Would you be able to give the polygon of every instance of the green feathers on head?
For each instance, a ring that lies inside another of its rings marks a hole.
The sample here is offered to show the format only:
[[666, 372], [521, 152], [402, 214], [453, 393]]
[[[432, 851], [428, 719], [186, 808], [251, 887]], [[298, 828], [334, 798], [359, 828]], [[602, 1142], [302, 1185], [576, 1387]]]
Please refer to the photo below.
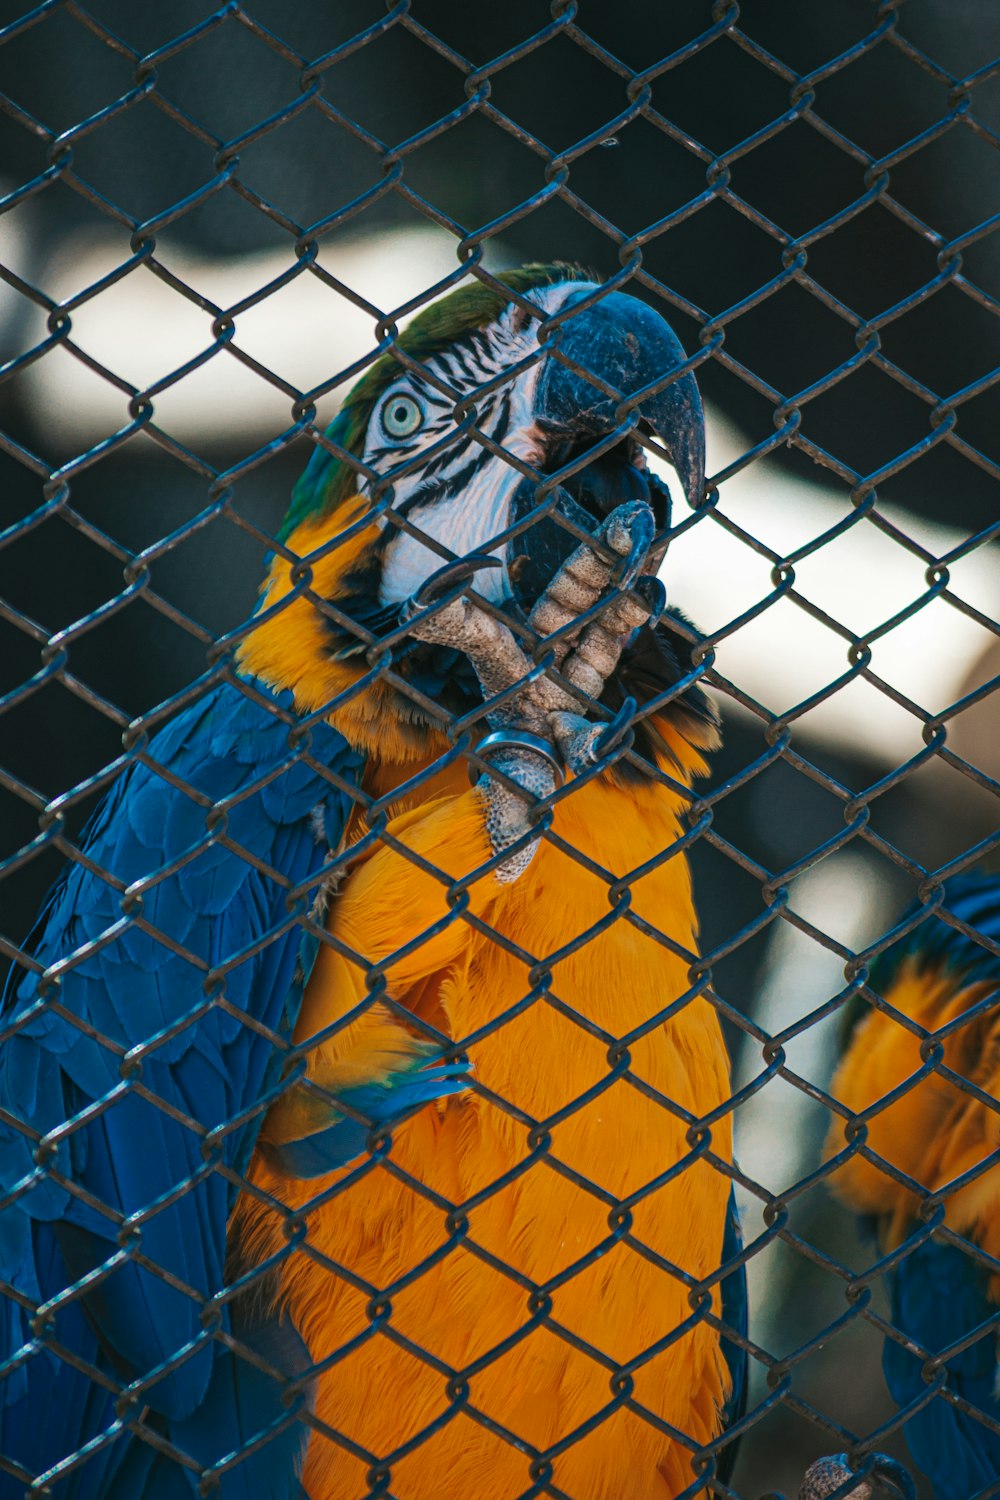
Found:
[[[496, 320], [511, 299], [478, 281], [462, 286], [422, 311], [398, 337], [398, 346], [415, 360], [424, 360], [457, 339]], [[317, 444], [310, 462], [293, 489], [291, 503], [277, 538], [283, 542], [303, 521], [331, 511], [358, 489], [358, 475], [353, 467]], [[378, 358], [355, 385], [324, 436], [338, 446], [360, 457], [370, 415], [383, 391], [406, 370], [390, 351]], [[532, 264], [500, 273], [495, 278], [513, 293], [523, 294], [537, 288], [586, 277], [579, 268], [564, 262], [545, 265]]]

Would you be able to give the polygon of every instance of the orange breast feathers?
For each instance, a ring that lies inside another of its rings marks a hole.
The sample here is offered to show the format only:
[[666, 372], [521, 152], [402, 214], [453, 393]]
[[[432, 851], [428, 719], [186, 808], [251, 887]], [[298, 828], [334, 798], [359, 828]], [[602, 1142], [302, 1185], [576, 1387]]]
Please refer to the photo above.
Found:
[[[256, 1262], [287, 1247], [284, 1206], [307, 1216], [306, 1242], [282, 1259], [278, 1294], [322, 1368], [303, 1483], [312, 1500], [342, 1500], [365, 1492], [369, 1467], [390, 1464], [392, 1493], [407, 1500], [509, 1500], [532, 1487], [531, 1453], [566, 1441], [553, 1463], [553, 1482], [579, 1500], [668, 1500], [693, 1482], [689, 1448], [716, 1438], [729, 1381], [716, 1332], [693, 1317], [687, 1288], [719, 1267], [729, 1183], [687, 1140], [687, 1120], [708, 1115], [729, 1097], [728, 1063], [715, 1012], [707, 1001], [692, 998], [663, 1024], [654, 1018], [688, 991], [688, 959], [697, 944], [689, 875], [683, 853], [665, 857], [680, 835], [681, 798], [653, 782], [624, 787], [605, 776], [572, 792], [557, 805], [554, 830], [591, 868], [546, 840], [521, 878], [504, 885], [491, 873], [471, 881], [465, 909], [446, 900], [447, 881], [469, 876], [491, 858], [480, 796], [457, 771], [392, 819], [388, 842], [353, 866], [329, 902], [327, 932], [300, 1015], [297, 1041], [321, 1032], [365, 1000], [368, 966], [381, 964], [391, 999], [466, 1046], [474, 1067], [474, 1090], [424, 1109], [394, 1131], [390, 1158], [310, 1181], [286, 1179], [257, 1155], [252, 1171], [260, 1195], [243, 1195], [235, 1228], [244, 1255]], [[355, 1080], [359, 1058], [391, 1054], [398, 1017], [378, 1003], [310, 1052], [309, 1075], [332, 1089]], [[373, 696], [347, 705], [383, 763], [368, 769], [372, 785], [397, 785], [410, 744], [404, 729], [392, 741], [373, 732], [381, 704]], [[250, 641], [243, 665], [274, 681], [285, 628]], [[318, 708], [337, 690], [325, 665], [293, 677], [301, 707]], [[702, 770], [699, 753], [665, 724], [675, 778]], [[710, 1149], [731, 1158], [729, 1121], [712, 1126]], [[298, 631], [316, 630], [317, 611], [303, 600], [293, 618]], [[282, 1136], [280, 1106], [265, 1123], [265, 1135]], [[271, 586], [268, 603], [288, 591], [287, 569]], [[357, 743], [357, 731], [338, 711], [330, 717]], [[666, 1436], [658, 1422], [687, 1434], [689, 1447]], [[612, 900], [612, 880], [628, 883]]]
[[[984, 1098], [1000, 1100], [1000, 1019], [993, 1008], [955, 1027], [942, 1038], [940, 1069], [929, 1068], [920, 1051], [927, 1036], [957, 1021], [996, 988], [991, 981], [970, 984], [941, 962], [926, 964], [911, 956], [904, 961], [884, 997], [888, 1005], [918, 1028], [876, 1009], [859, 1025], [830, 1087], [834, 1096], [855, 1113], [868, 1110], [906, 1083], [900, 1096], [868, 1119], [868, 1147], [890, 1166], [911, 1176], [927, 1191], [939, 1191], [993, 1155], [996, 1149], [997, 1113]], [[878, 1216], [884, 1223], [886, 1245], [896, 1246], [917, 1222], [918, 1197], [874, 1162], [854, 1154], [832, 1176], [833, 1190], [857, 1212]], [[945, 1200], [948, 1225], [970, 1237], [1000, 1259], [1000, 1167], [980, 1173]], [[845, 1148], [844, 1127], [839, 1119], [831, 1126], [826, 1145], [827, 1158]], [[963, 1090], [948, 1076], [949, 1072], [974, 1083], [981, 1095]], [[993, 1277], [991, 1295], [1000, 1301], [1000, 1278]]]
[[[392, 996], [457, 1039], [470, 1036], [476, 1091], [425, 1110], [395, 1131], [389, 1163], [305, 1183], [282, 1179], [257, 1160], [257, 1185], [293, 1209], [321, 1196], [308, 1218], [307, 1247], [284, 1261], [280, 1294], [318, 1362], [344, 1352], [320, 1377], [316, 1413], [355, 1450], [317, 1433], [311, 1440], [304, 1483], [313, 1500], [335, 1500], [364, 1490], [367, 1465], [356, 1450], [387, 1459], [446, 1414], [460, 1394], [448, 1374], [469, 1369], [469, 1405], [392, 1464], [392, 1490], [404, 1500], [506, 1500], [530, 1487], [529, 1459], [514, 1441], [546, 1449], [609, 1408], [607, 1419], [555, 1459], [555, 1483], [580, 1500], [666, 1500], [692, 1482], [689, 1452], [635, 1412], [618, 1408], [609, 1382], [616, 1366], [633, 1360], [634, 1401], [702, 1445], [716, 1436], [728, 1382], [715, 1333], [702, 1323], [677, 1336], [691, 1312], [684, 1275], [700, 1279], [718, 1267], [729, 1183], [687, 1144], [683, 1115], [704, 1116], [729, 1097], [727, 1061], [714, 1010], [694, 999], [664, 1025], [642, 1028], [688, 988], [687, 967], [656, 935], [693, 951], [695, 935], [688, 871], [681, 855], [664, 861], [633, 884], [630, 911], [609, 922], [608, 882], [547, 842], [518, 882], [504, 886], [489, 875], [472, 885], [469, 918], [449, 915], [444, 885], [386, 846], [352, 870], [331, 904], [328, 926], [338, 946], [323, 947], [299, 1025], [304, 1038], [343, 1015], [365, 995], [365, 969], [430, 934], [385, 971]], [[676, 809], [659, 789], [626, 790], [601, 783], [582, 788], [561, 805], [555, 831], [618, 879], [669, 847], [677, 836]], [[390, 826], [393, 837], [454, 879], [490, 858], [477, 793], [467, 790], [405, 813]], [[338, 1063], [387, 1020], [380, 1006], [313, 1052], [310, 1071], [319, 1081], [338, 1077]], [[246, 1198], [243, 1237], [261, 1254], [283, 1243], [280, 1216]], [[727, 1122], [713, 1126], [712, 1149], [728, 1160], [731, 1147]], [[608, 1063], [609, 1043], [635, 1033], [617, 1070]], [[388, 1288], [391, 1313], [372, 1306]], [[536, 1136], [531, 1121], [553, 1122]]]

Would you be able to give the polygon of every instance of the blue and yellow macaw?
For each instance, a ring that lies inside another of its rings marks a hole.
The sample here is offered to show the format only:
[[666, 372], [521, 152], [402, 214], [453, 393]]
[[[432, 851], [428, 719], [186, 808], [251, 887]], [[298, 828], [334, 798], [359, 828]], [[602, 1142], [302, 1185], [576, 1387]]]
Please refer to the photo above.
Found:
[[883, 1369], [890, 1392], [902, 1412], [911, 1412], [904, 1429], [912, 1457], [931, 1483], [936, 1500], [964, 1500], [994, 1490], [1000, 1473], [1000, 1154], [1000, 951], [1000, 877], [955, 879], [945, 886], [943, 909], [954, 921], [933, 914], [917, 924], [918, 908], [903, 921], [908, 930], [873, 966], [871, 982], [890, 1009], [873, 1009], [856, 1023], [831, 1086], [832, 1095], [865, 1122], [864, 1151], [844, 1145], [844, 1122], [834, 1123], [826, 1144], [828, 1158], [845, 1157], [831, 1181], [839, 1197], [874, 1226], [882, 1254], [887, 1257], [893, 1334], [884, 1342]]
[[[644, 465], [643, 442], [664, 448], [692, 499], [703, 487], [703, 419], [697, 387], [669, 325], [643, 303], [554, 265], [462, 287], [422, 313], [356, 385], [297, 486], [254, 618], [236, 655], [175, 701], [163, 727], [130, 741], [116, 782], [41, 916], [20, 981], [8, 992], [0, 1052], [0, 1272], [6, 1284], [0, 1427], [4, 1497], [44, 1473], [57, 1500], [184, 1500], [217, 1486], [222, 1500], [342, 1500], [371, 1491], [413, 1500], [507, 1500], [551, 1479], [575, 1500], [661, 1500], [702, 1491], [689, 1459], [697, 1446], [726, 1474], [745, 1385], [745, 1292], [729, 1181], [708, 1158], [731, 1160], [728, 1064], [714, 1009], [688, 982], [697, 933], [682, 839], [687, 791], [717, 733], [656, 582], [669, 496]], [[443, 731], [465, 713], [480, 757], [473, 772]], [[568, 777], [543, 838], [529, 814]], [[521, 643], [541, 638], [554, 671], [539, 676]], [[562, 324], [553, 344], [539, 345], [540, 321]], [[637, 409], [619, 422], [617, 391]]]

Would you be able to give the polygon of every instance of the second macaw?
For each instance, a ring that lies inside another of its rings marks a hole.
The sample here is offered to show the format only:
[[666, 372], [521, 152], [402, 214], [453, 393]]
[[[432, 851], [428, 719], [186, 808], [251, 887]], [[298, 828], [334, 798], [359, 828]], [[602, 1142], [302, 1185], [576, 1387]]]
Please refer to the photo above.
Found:
[[827, 1143], [827, 1156], [842, 1160], [832, 1179], [837, 1195], [876, 1228], [880, 1250], [886, 1257], [893, 1332], [884, 1341], [883, 1369], [889, 1390], [906, 1419], [904, 1430], [914, 1461], [930, 1480], [936, 1500], [960, 1500], [995, 1491], [1000, 1461], [1000, 1078], [1000, 878], [960, 878], [946, 884], [941, 916], [910, 913], [903, 925], [911, 928], [873, 967], [871, 982], [889, 1009], [873, 1009], [854, 1026], [847, 1050], [830, 1087], [834, 1097], [865, 1121], [864, 1152], [844, 1144], [843, 1122], [833, 1124]]
[[[745, 1298], [729, 1181], [714, 1163], [731, 1161], [728, 1065], [715, 1011], [687, 977], [698, 939], [683, 838], [686, 798], [717, 730], [655, 583], [668, 497], [644, 465], [642, 441], [663, 446], [693, 500], [703, 485], [703, 419], [696, 385], [672, 330], [646, 305], [556, 265], [461, 288], [424, 312], [359, 382], [297, 487], [255, 618], [233, 666], [124, 757], [122, 774], [40, 924], [23, 978], [8, 998], [0, 1059], [1, 1270], [8, 1287], [0, 1452], [17, 1481], [52, 1471], [57, 1500], [185, 1500], [217, 1482], [223, 1500], [333, 1500], [390, 1492], [403, 1500], [508, 1500], [552, 1486], [577, 1500], [660, 1500], [701, 1491], [691, 1451], [708, 1448], [721, 1475], [732, 1465], [724, 1434], [744, 1400]], [[552, 797], [567, 776], [543, 834], [531, 823], [531, 802]], [[562, 322], [555, 355], [537, 341], [540, 321]], [[620, 398], [635, 398], [642, 428], [615, 416]], [[453, 748], [444, 730], [465, 713], [470, 736]], [[539, 641], [552, 671], [539, 673], [527, 653]], [[43, 1406], [56, 1414], [45, 1434], [29, 1418]], [[537, 484], [557, 473], [561, 482], [540, 505]], [[632, 720], [638, 757], [622, 758]], [[480, 750], [471, 784], [464, 746]]]

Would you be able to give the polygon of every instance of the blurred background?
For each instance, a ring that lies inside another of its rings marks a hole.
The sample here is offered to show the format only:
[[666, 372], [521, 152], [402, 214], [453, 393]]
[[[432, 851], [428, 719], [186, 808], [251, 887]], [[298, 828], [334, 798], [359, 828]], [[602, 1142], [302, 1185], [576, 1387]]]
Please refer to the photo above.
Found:
[[[208, 645], [251, 612], [264, 556], [312, 444], [301, 431], [304, 407], [328, 421], [355, 366], [377, 346], [377, 322], [408, 310], [455, 268], [458, 240], [481, 246], [488, 267], [551, 258], [578, 260], [604, 278], [642, 256], [629, 290], [655, 301], [691, 351], [712, 345], [697, 373], [709, 411], [709, 474], [721, 478], [716, 499], [671, 545], [664, 574], [669, 595], [715, 643], [725, 740], [714, 766], [716, 840], [693, 850], [706, 953], [750, 933], [713, 967], [716, 995], [774, 1037], [844, 989], [844, 958], [891, 926], [919, 880], [996, 832], [1000, 742], [995, 698], [948, 712], [1000, 670], [997, 526], [1000, 216], [1000, 14], [993, 0], [914, 0], [898, 9], [857, 0], [822, 6], [775, 0], [711, 6], [706, 0], [462, 3], [419, 0], [388, 15], [380, 0], [263, 0], [213, 13], [206, 0], [44, 5], [19, 28], [20, 4], [0, 6], [0, 342], [0, 675], [0, 933], [22, 937], [61, 861], [49, 846], [56, 797], [72, 834], [95, 802], [87, 782], [120, 752], [122, 727], [202, 672]], [[774, 1361], [791, 1361], [790, 1398], [769, 1407], [744, 1441], [734, 1484], [744, 1495], [796, 1487], [805, 1463], [844, 1444], [805, 1410], [862, 1436], [889, 1418], [876, 1332], [857, 1316], [824, 1343], [817, 1335], [847, 1311], [843, 1276], [786, 1238], [752, 1261], [753, 1337]], [[812, 1171], [830, 1115], [779, 1076], [736, 1111], [737, 1150], [745, 1174], [779, 1196]], [[820, 1184], [793, 1198], [789, 1228], [845, 1268], [860, 1269], [872, 1254]], [[788, 1068], [821, 1088], [829, 1081], [838, 1024], [834, 1014], [787, 1044]], [[790, 906], [817, 935], [766, 915], [759, 872], [789, 875]], [[762, 1072], [761, 1051], [736, 1024], [731, 1039], [740, 1083]], [[870, 791], [868, 825], [843, 842], [846, 803]], [[947, 722], [947, 753], [924, 754], [926, 723]], [[745, 1234], [761, 1231], [760, 1199], [744, 1195]], [[649, 91], [630, 112], [629, 78], [647, 69]], [[800, 872], [801, 861], [832, 839], [828, 856]], [[316, 240], [316, 256], [297, 261], [297, 240]], [[750, 1400], [769, 1392], [761, 1361]], [[787, 721], [788, 748], [771, 749]]]

